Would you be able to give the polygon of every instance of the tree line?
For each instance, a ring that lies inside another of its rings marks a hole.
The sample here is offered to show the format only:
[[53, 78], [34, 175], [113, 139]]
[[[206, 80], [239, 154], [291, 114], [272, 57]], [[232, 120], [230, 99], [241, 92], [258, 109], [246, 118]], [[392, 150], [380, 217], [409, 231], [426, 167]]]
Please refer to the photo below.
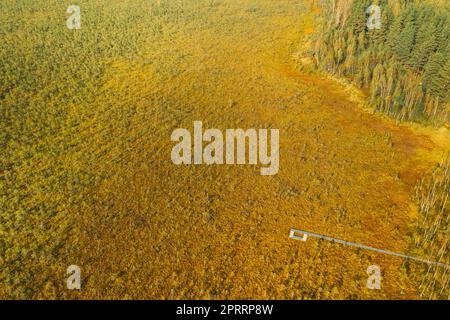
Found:
[[[375, 110], [389, 115], [401, 121], [415, 121], [435, 125], [448, 125], [450, 112], [449, 99], [449, 77], [450, 73], [449, 52], [449, 5], [439, 1], [420, 2], [416, 1], [368, 0], [339, 0], [322, 2], [324, 22], [313, 53], [317, 66], [330, 73], [348, 78], [355, 84], [366, 91]], [[368, 28], [368, 21], [374, 15], [366, 9], [375, 4], [380, 8], [381, 28]]]

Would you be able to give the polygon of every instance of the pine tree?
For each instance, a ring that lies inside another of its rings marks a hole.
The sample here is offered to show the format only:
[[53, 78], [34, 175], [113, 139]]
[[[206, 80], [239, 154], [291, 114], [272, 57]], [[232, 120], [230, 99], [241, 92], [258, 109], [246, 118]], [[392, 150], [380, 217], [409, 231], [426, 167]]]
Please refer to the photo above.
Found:
[[431, 7], [427, 5], [422, 5], [418, 7], [417, 22], [418, 28], [415, 39], [415, 44], [413, 49], [412, 49], [409, 61], [406, 64], [412, 67], [416, 72], [420, 72], [424, 67], [430, 56], [436, 48], [436, 24], [437, 22], [435, 14], [436, 11]]
[[379, 0], [378, 5], [381, 9], [381, 29], [377, 29], [369, 30], [369, 34], [372, 41], [375, 46], [383, 45], [386, 40], [388, 35], [388, 31], [390, 28], [393, 21], [393, 16], [392, 11], [386, 0]]
[[403, 28], [403, 24], [405, 19], [405, 15], [406, 14], [402, 13], [393, 20], [392, 26], [389, 32], [387, 40], [387, 44], [391, 52], [395, 52], [397, 46], [399, 42], [401, 32]]
[[370, 5], [372, 1], [364, 0], [358, 0], [360, 1], [355, 1], [352, 7], [350, 15], [348, 21], [348, 28], [356, 35], [366, 32], [367, 22], [366, 10]]
[[404, 26], [401, 32], [399, 37], [397, 46], [395, 47], [394, 51], [398, 59], [405, 65], [409, 60], [410, 54], [413, 48], [415, 41], [415, 36], [417, 31], [416, 16], [416, 11], [413, 6], [409, 8], [411, 8], [404, 22]]
[[448, 59], [447, 58], [445, 63], [441, 68], [437, 77], [438, 86], [438, 95], [442, 100], [444, 103], [448, 103], [450, 99], [450, 60]]
[[344, 68], [344, 72], [347, 74], [352, 74], [354, 70], [355, 66], [356, 44], [356, 40], [352, 33], [349, 33], [347, 42], [347, 46], [345, 56], [346, 54], [346, 59], [343, 66]]
[[370, 85], [371, 97], [373, 103], [378, 96], [383, 96], [383, 89], [385, 85], [384, 69], [381, 63], [377, 64], [373, 71], [372, 80]]
[[411, 56], [407, 64], [412, 67], [416, 71], [422, 71], [429, 58], [436, 48], [437, 44], [435, 35], [436, 31], [434, 24], [430, 24], [424, 23], [420, 28], [417, 35], [416, 41], [416, 45], [412, 52], [411, 51]]
[[440, 15], [435, 18], [436, 24], [436, 28], [437, 32], [436, 33], [437, 51], [443, 53], [443, 54], [447, 54], [447, 50], [449, 41], [449, 20], [448, 15]]
[[431, 58], [425, 67], [423, 82], [424, 89], [429, 93], [435, 96], [439, 97], [443, 97], [448, 94], [444, 92], [446, 87], [448, 87], [448, 83], [446, 84], [445, 81], [446, 77], [448, 82], [448, 74], [447, 76], [443, 75], [441, 68], [444, 67], [443, 70], [446, 70], [448, 67], [448, 62], [445, 55], [437, 51]]

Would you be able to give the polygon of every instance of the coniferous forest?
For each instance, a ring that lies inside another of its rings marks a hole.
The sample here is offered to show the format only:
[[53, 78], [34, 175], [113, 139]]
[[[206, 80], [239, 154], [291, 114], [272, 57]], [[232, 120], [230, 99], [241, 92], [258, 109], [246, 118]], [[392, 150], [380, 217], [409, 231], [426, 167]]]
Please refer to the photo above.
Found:
[[[359, 87], [366, 89], [375, 110], [389, 115], [400, 121], [414, 121], [439, 126], [449, 123], [449, 85], [450, 65], [448, 57], [449, 53], [449, 3], [444, 1], [360, 0], [325, 1], [322, 8], [325, 8], [323, 30], [318, 40], [314, 53], [316, 61], [320, 68], [330, 73], [348, 78]], [[376, 18], [377, 11], [366, 10], [375, 3], [380, 9], [381, 26], [368, 28], [369, 19]]]

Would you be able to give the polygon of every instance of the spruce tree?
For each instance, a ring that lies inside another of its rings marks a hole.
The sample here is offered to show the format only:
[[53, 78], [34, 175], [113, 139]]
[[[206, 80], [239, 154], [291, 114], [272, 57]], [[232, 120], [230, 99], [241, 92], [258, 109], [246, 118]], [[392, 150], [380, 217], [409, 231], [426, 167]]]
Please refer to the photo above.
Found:
[[[444, 91], [446, 86], [447, 87], [449, 86], [445, 84], [445, 74], [444, 76], [440, 68], [444, 67], [444, 71], [448, 67], [448, 62], [445, 55], [437, 51], [431, 58], [425, 67], [425, 70], [423, 80], [423, 85], [426, 92], [438, 97], [442, 97], [446, 95]], [[445, 66], [447, 62], [447, 67]], [[447, 80], [448, 82], [448, 75]]]
[[416, 44], [411, 54], [408, 64], [410, 66], [416, 71], [422, 71], [430, 56], [434, 51], [436, 49], [437, 45], [435, 34], [436, 32], [435, 26], [432, 22], [431, 24], [424, 23], [419, 30], [416, 40]]
[[395, 52], [396, 49], [398, 45], [400, 39], [400, 35], [402, 31], [405, 18], [405, 13], [402, 13], [394, 19], [393, 23], [388, 35], [387, 42], [388, 48], [389, 48], [391, 52]]
[[397, 57], [403, 64], [407, 64], [409, 60], [410, 54], [413, 48], [415, 41], [416, 32], [417, 32], [416, 12], [415, 8], [411, 6], [408, 14], [404, 22], [404, 26], [401, 32], [399, 37], [397, 46], [395, 47], [394, 51]]
[[350, 15], [348, 21], [348, 27], [355, 35], [359, 35], [361, 33], [365, 33], [367, 25], [367, 21], [366, 10], [370, 5], [372, 1], [364, 0], [358, 0], [360, 1], [355, 1], [352, 7]]

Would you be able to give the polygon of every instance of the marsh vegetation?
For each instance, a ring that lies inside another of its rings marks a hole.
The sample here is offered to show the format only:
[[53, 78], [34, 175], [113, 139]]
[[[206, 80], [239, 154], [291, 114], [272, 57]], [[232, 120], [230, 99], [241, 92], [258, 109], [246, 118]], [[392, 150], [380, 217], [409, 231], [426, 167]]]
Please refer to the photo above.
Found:
[[[337, 299], [446, 297], [448, 273], [438, 275], [394, 257], [340, 247], [319, 241], [293, 242], [288, 237], [289, 230], [296, 227], [398, 252], [417, 250], [415, 243], [427, 243], [424, 254], [435, 252], [448, 243], [441, 208], [445, 193], [439, 173], [431, 174], [450, 147], [447, 131], [398, 123], [364, 110], [340, 83], [316, 70], [305, 73], [301, 55], [314, 49], [307, 44], [322, 31], [317, 20], [324, 11], [315, 0], [243, 0], [77, 1], [81, 11], [81, 30], [69, 30], [66, 25], [68, 3], [52, 0], [43, 2], [2, 0], [0, 4], [0, 173], [0, 298], [107, 298]], [[264, 177], [256, 166], [177, 166], [171, 162], [171, 133], [177, 128], [188, 128], [198, 119], [208, 128], [263, 128], [280, 130], [280, 161], [278, 174]], [[394, 115], [412, 119], [421, 116], [438, 125], [437, 115], [444, 112], [440, 93], [403, 90], [426, 76], [427, 58], [423, 69], [411, 78], [405, 77], [399, 62], [392, 66], [396, 81], [389, 88], [401, 96], [414, 95], [414, 107], [396, 105]], [[378, 49], [394, 60], [394, 53], [371, 46], [371, 38], [364, 35], [365, 47], [355, 47], [355, 66], [364, 66], [366, 59], [388, 83], [388, 65], [373, 66]], [[65, 286], [66, 270], [69, 265], [80, 265], [83, 279], [81, 291], [69, 291]], [[366, 289], [367, 266], [379, 264], [383, 273], [382, 291]], [[371, 85], [373, 77], [364, 77], [364, 70], [346, 69], [333, 55], [333, 68], [337, 76], [363, 74], [360, 84]], [[348, 29], [341, 28], [324, 39], [332, 44], [319, 50], [326, 58], [337, 33], [349, 35]], [[378, 109], [393, 110], [393, 104], [406, 101], [397, 97], [389, 103], [375, 102]], [[364, 99], [380, 99], [378, 86], [366, 96], [355, 88]], [[444, 21], [441, 13], [426, 9], [429, 15]], [[438, 100], [436, 118], [428, 112]], [[433, 199], [426, 196], [436, 183]], [[435, 52], [441, 42], [432, 45]]]

